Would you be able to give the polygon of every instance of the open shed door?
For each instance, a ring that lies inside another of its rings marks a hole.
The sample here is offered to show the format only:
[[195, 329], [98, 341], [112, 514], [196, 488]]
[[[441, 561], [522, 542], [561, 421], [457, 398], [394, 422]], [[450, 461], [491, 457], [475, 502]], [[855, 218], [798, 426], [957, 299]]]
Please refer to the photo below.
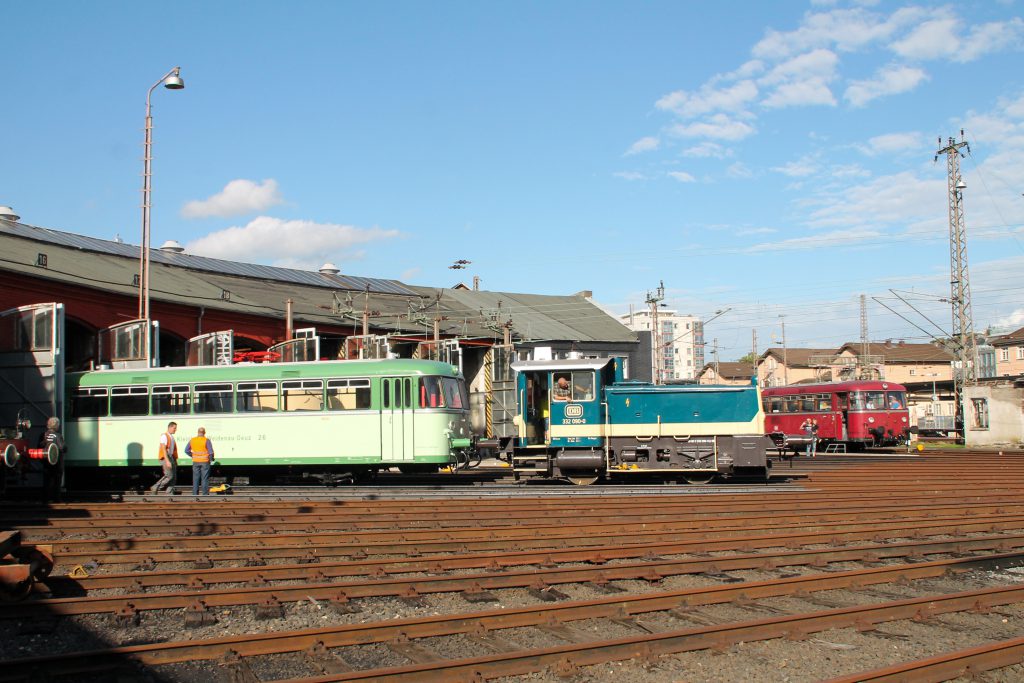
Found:
[[14, 427], [19, 419], [30, 419], [32, 426], [27, 435], [31, 448], [35, 446], [50, 417], [60, 418], [63, 424], [64, 372], [64, 306], [58, 303], [46, 303], [19, 307], [0, 312], [0, 429]]

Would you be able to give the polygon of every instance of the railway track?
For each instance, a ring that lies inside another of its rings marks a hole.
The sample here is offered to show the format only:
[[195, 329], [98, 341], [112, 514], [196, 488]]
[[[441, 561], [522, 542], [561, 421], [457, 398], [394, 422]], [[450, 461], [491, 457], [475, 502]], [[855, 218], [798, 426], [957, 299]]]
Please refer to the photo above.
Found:
[[1019, 640], [1024, 610], [1024, 457], [991, 456], [967, 466], [945, 456], [919, 456], [810, 471], [806, 479], [780, 490], [717, 489], [714, 495], [602, 492], [556, 498], [522, 491], [505, 498], [408, 499], [378, 494], [378, 500], [154, 500], [61, 503], [46, 508], [14, 503], [0, 504], [0, 526], [18, 524], [24, 545], [49, 544], [56, 560], [54, 571], [26, 601], [0, 605], [0, 621], [12, 635], [0, 645], [0, 681], [29, 679], [44, 670], [53, 680], [110, 680], [111, 676], [154, 676], [160, 680], [481, 680], [530, 674], [532, 680], [562, 680], [579, 672], [591, 680], [779, 680], [781, 670], [793, 681], [847, 676], [836, 680], [941, 680], [969, 666], [999, 680], [1019, 680], [1024, 646]]

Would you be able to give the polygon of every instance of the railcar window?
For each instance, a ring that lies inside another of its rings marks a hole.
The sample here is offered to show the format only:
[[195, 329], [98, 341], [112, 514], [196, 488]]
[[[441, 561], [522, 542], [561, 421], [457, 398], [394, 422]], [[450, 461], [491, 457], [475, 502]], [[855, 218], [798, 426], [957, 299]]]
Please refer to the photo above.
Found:
[[885, 392], [881, 391], [865, 391], [863, 392], [853, 392], [851, 395], [851, 410], [881, 410], [885, 408]]
[[147, 415], [149, 411], [149, 390], [147, 386], [119, 386], [111, 388], [110, 412], [111, 416], [134, 416]]
[[87, 388], [81, 388], [73, 395], [71, 408], [72, 418], [88, 418], [103, 417], [108, 415], [108, 389], [104, 387], [91, 387]]
[[590, 401], [594, 399], [594, 376], [593, 372], [574, 372], [572, 375], [572, 401]]
[[813, 396], [807, 396], [800, 399], [800, 412], [812, 412], [815, 410], [816, 402]]
[[404, 398], [405, 402], [404, 404], [406, 408], [412, 408], [412, 399], [411, 378], [406, 378], [404, 381]]
[[231, 383], [194, 384], [194, 413], [232, 413], [233, 392]]
[[282, 382], [282, 410], [287, 411], [318, 411], [323, 409], [323, 380], [290, 380]]
[[393, 381], [394, 393], [394, 399], [393, 403], [394, 407], [399, 409], [403, 407], [402, 380], [400, 379], [396, 379]]
[[784, 406], [785, 404], [784, 412], [790, 413], [794, 413], [799, 411], [799, 399], [795, 398], [786, 398]]
[[891, 391], [887, 393], [887, 408], [894, 410], [898, 410], [903, 409], [907, 405], [905, 397], [905, 392], [893, 392]]
[[277, 383], [272, 381], [266, 382], [239, 382], [236, 387], [236, 412], [277, 412], [278, 405]]
[[332, 411], [339, 410], [354, 410], [369, 409], [371, 405], [371, 391], [369, 379], [334, 379], [327, 382], [327, 408]]
[[765, 401], [766, 405], [766, 412], [778, 413], [782, 411], [783, 407], [783, 403], [781, 399], [777, 398], [770, 398]]
[[152, 415], [188, 414], [190, 407], [189, 385], [157, 385], [152, 388]]
[[382, 403], [384, 408], [389, 408], [391, 404], [391, 398], [390, 394], [391, 390], [391, 380], [385, 379], [381, 382], [382, 392]]
[[441, 378], [430, 376], [425, 377], [421, 377], [419, 391], [420, 395], [419, 404], [419, 408], [436, 408], [445, 406], [444, 394], [441, 385]]
[[830, 411], [832, 407], [832, 403], [831, 396], [826, 394], [818, 397], [817, 402], [817, 410], [822, 411]]
[[442, 379], [442, 385], [445, 396], [445, 401], [449, 408], [464, 409], [467, 404], [465, 392], [466, 392], [464, 383], [458, 379], [446, 377]]

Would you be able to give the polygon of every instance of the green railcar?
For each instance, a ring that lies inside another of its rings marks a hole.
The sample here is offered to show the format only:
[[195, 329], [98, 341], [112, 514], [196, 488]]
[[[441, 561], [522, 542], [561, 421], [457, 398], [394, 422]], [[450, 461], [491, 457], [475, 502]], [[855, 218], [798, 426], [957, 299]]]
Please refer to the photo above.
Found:
[[[363, 473], [397, 465], [404, 471], [426, 471], [460, 463], [473, 446], [466, 386], [456, 367], [440, 362], [402, 359], [244, 364], [216, 366], [91, 371], [67, 375], [68, 415], [64, 431], [68, 446], [66, 465], [70, 472], [83, 469], [159, 467], [158, 442], [170, 421], [176, 422], [179, 453], [183, 455], [185, 444], [202, 426], [213, 443], [216, 461], [226, 472], [248, 473], [280, 468], [308, 471]], [[190, 461], [184, 456], [178, 462], [186, 466]]]

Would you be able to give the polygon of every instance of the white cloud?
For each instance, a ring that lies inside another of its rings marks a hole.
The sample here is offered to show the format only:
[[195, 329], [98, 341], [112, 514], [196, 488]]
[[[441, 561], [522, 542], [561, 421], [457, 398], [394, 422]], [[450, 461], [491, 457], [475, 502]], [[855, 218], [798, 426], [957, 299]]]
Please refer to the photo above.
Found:
[[670, 111], [684, 118], [693, 118], [716, 111], [735, 113], [743, 111], [747, 104], [755, 99], [758, 93], [757, 85], [752, 80], [744, 80], [725, 88], [716, 88], [710, 84], [705, 84], [697, 92], [676, 91], [662, 97], [654, 104], [658, 109]]
[[222, 191], [203, 200], [188, 201], [181, 210], [181, 214], [184, 218], [229, 217], [262, 211], [272, 206], [283, 203], [276, 180], [268, 179], [258, 184], [254, 181], [243, 179], [237, 179], [229, 182]]
[[724, 114], [716, 114], [705, 121], [689, 123], [679, 123], [672, 126], [669, 132], [681, 137], [702, 137], [733, 141], [740, 140], [754, 133], [754, 127], [742, 121], [735, 120]]
[[878, 230], [858, 228], [860, 229], [837, 230], [832, 232], [804, 237], [766, 242], [751, 246], [745, 251], [755, 253], [767, 251], [788, 251], [818, 249], [833, 246], [842, 246], [847, 247], [866, 242], [875, 242], [883, 234]]
[[732, 156], [731, 150], [711, 141], [705, 141], [682, 151], [682, 156], [694, 158], [706, 158], [711, 157], [721, 159]]
[[1018, 308], [1008, 315], [997, 320], [993, 324], [994, 327], [1001, 328], [1018, 328], [1024, 324], [1024, 308]]
[[814, 48], [832, 46], [841, 51], [855, 51], [873, 42], [887, 39], [903, 26], [916, 22], [924, 11], [916, 8], [906, 8], [899, 10], [886, 19], [875, 13], [856, 8], [806, 14], [800, 26], [793, 31], [785, 32], [769, 29], [764, 38], [753, 47], [752, 54], [759, 59], [777, 60]]
[[961, 49], [952, 56], [953, 61], [962, 62], [967, 62], [975, 60], [985, 54], [1015, 46], [1019, 47], [1024, 35], [1024, 20], [1016, 16], [1009, 22], [993, 22], [973, 27], [970, 33], [963, 42]]
[[797, 56], [779, 64], [759, 80], [759, 84], [770, 87], [774, 87], [774, 91], [762, 101], [762, 105], [769, 108], [778, 108], [790, 106], [823, 105], [835, 106], [836, 102], [828, 83], [834, 80], [838, 63], [838, 56], [829, 50], [818, 49]]
[[921, 148], [924, 143], [921, 133], [917, 132], [901, 132], [899, 133], [892, 133], [876, 136], [869, 139], [867, 145], [859, 145], [858, 149], [867, 156], [875, 156], [881, 154], [892, 154]]
[[661, 145], [658, 137], [648, 136], [640, 139], [633, 143], [624, 155], [632, 155], [644, 152], [656, 150]]
[[741, 162], [736, 162], [727, 168], [726, 172], [729, 177], [737, 179], [745, 179], [753, 177], [754, 173], [751, 169]]
[[913, 89], [922, 82], [928, 79], [927, 75], [922, 69], [901, 65], [889, 65], [878, 70], [872, 79], [855, 81], [847, 88], [843, 97], [855, 107], [861, 107], [879, 97], [907, 92]]
[[832, 177], [837, 179], [846, 178], [861, 178], [870, 177], [870, 172], [857, 164], [835, 165], [830, 170]]
[[689, 173], [680, 171], [673, 171], [666, 174], [679, 182], [687, 183], [691, 183], [696, 181], [695, 177]]
[[957, 50], [960, 42], [956, 34], [959, 20], [954, 17], [948, 16], [924, 22], [900, 40], [893, 42], [890, 46], [895, 53], [906, 58], [924, 60], [948, 56]]
[[813, 157], [807, 156], [802, 157], [802, 158], [779, 167], [773, 167], [771, 170], [790, 177], [805, 177], [814, 174], [820, 168], [817, 162]]
[[736, 232], [736, 236], [739, 237], [764, 234], [773, 234], [778, 232], [778, 230], [773, 228], [762, 227], [760, 228], [755, 228], [740, 230]]
[[214, 232], [187, 244], [186, 250], [193, 254], [239, 261], [263, 262], [270, 261], [273, 265], [314, 269], [327, 260], [336, 261], [358, 258], [361, 254], [353, 249], [358, 245], [395, 238], [400, 235], [399, 231], [376, 228], [360, 228], [348, 225], [321, 223], [303, 220], [285, 220], [261, 215], [242, 227], [232, 227]]
[[646, 178], [642, 173], [633, 171], [621, 171], [613, 173], [613, 176], [629, 181], [633, 181], [642, 180]]
[[400, 280], [404, 282], [409, 282], [416, 278], [421, 274], [422, 270], [420, 267], [413, 267], [402, 272], [400, 276]]

